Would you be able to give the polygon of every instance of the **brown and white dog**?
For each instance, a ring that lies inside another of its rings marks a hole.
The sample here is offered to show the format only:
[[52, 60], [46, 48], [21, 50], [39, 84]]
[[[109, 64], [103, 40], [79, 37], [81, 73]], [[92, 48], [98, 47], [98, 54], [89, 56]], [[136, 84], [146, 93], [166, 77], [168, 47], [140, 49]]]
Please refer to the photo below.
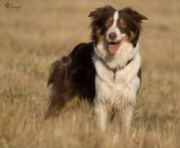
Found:
[[92, 30], [92, 42], [88, 43], [82, 43], [76, 46], [70, 54], [53, 63], [51, 73], [48, 81], [48, 85], [52, 85], [50, 92], [50, 105], [45, 117], [47, 118], [51, 116], [57, 116], [62, 110], [67, 109], [75, 104], [80, 98], [87, 99], [94, 104], [95, 112], [98, 119], [98, 123], [101, 129], [104, 130], [106, 126], [107, 117], [108, 113], [115, 110], [121, 113], [122, 129], [127, 133], [129, 131], [137, 94], [140, 87], [141, 75], [141, 58], [139, 50], [139, 38], [141, 30], [141, 24], [142, 20], [147, 20], [147, 18], [131, 8], [125, 8], [121, 10], [117, 10], [110, 6], [104, 6], [106, 7], [98, 8], [89, 14], [92, 20], [91, 26]]

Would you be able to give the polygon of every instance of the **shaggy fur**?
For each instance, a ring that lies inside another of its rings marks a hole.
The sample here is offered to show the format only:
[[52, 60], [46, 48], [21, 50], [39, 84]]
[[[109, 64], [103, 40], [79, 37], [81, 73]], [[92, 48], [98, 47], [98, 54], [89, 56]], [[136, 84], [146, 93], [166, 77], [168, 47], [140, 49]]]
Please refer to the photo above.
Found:
[[92, 105], [95, 93], [95, 80], [94, 82], [95, 74], [95, 68], [91, 58], [92, 57], [93, 49], [93, 43], [87, 43], [89, 44], [81, 43], [75, 47], [69, 56], [65, 57], [65, 56], [58, 60], [54, 62], [51, 66], [51, 71], [48, 82], [48, 86], [51, 85], [50, 96], [50, 104], [47, 112], [45, 118], [58, 116], [61, 111], [67, 109], [71, 107], [79, 101], [79, 99], [87, 99]]

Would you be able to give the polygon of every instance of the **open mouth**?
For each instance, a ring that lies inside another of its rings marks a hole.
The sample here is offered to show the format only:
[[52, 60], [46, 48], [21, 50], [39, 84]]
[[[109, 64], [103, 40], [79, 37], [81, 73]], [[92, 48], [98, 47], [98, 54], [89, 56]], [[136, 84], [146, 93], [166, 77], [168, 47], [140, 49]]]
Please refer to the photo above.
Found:
[[118, 42], [112, 42], [108, 43], [108, 49], [110, 53], [116, 53], [118, 50], [120, 46], [121, 42], [120, 41]]

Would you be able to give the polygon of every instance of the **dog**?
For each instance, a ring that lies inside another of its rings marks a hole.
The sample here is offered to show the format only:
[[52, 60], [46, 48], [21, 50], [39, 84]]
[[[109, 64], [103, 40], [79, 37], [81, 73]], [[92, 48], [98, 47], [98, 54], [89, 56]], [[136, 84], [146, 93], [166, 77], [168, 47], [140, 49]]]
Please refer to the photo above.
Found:
[[76, 104], [81, 99], [87, 99], [94, 107], [95, 114], [97, 118], [97, 122], [100, 128], [105, 131], [108, 114], [113, 111], [119, 112], [121, 116], [122, 128], [125, 133], [129, 132], [137, 95], [141, 84], [141, 58], [139, 48], [139, 39], [141, 31], [141, 26], [142, 20], [146, 20], [148, 18], [129, 7], [127, 7], [121, 10], [117, 10], [111, 6], [103, 6], [105, 7], [98, 8], [94, 11], [90, 12], [89, 16], [92, 21], [90, 25], [92, 32], [91, 37], [92, 41], [89, 43], [82, 43], [77, 45], [68, 56], [63, 57], [52, 64], [51, 71], [47, 85], [51, 85], [50, 94], [50, 104], [47, 112], [45, 118], [58, 116], [62, 111], [70, 108]]

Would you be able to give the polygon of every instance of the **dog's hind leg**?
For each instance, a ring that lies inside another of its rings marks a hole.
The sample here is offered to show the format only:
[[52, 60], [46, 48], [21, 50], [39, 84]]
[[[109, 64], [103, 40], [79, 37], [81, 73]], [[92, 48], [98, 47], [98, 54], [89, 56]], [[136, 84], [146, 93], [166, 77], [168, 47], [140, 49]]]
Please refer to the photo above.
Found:
[[51, 117], [54, 118], [54, 117], [58, 117], [60, 113], [67, 110], [71, 108], [77, 104], [79, 100], [79, 97], [73, 96], [75, 97], [65, 98], [67, 99], [63, 98], [58, 98], [63, 100], [61, 102], [60, 100], [56, 102], [57, 101], [51, 101], [49, 106], [48, 109], [48, 110], [45, 115], [44, 119], [47, 119]]
[[75, 88], [76, 88], [75, 84], [73, 83], [72, 78], [69, 74], [69, 73], [71, 69], [68, 67], [70, 67], [71, 59], [69, 55], [68, 57], [64, 57], [54, 62], [51, 67], [51, 71], [48, 82], [48, 85], [51, 85], [50, 96], [50, 104], [48, 110], [45, 115], [45, 119], [49, 118], [50, 117], [57, 117], [60, 113], [62, 111], [73, 106], [74, 105], [78, 102], [77, 92]]

